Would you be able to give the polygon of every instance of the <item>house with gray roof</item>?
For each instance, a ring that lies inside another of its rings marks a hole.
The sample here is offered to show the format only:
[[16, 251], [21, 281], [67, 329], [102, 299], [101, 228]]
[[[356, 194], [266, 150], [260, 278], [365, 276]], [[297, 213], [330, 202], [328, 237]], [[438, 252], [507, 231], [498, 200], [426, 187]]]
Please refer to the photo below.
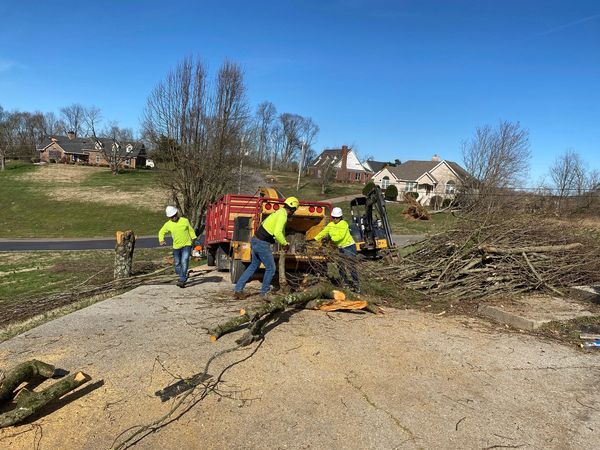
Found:
[[[66, 136], [47, 137], [44, 141], [37, 145], [37, 149], [40, 155], [40, 160], [46, 162], [78, 163], [90, 165], [103, 166], [110, 166], [105, 156], [105, 149], [113, 149], [114, 141], [110, 138], [99, 138], [95, 140], [92, 138], [78, 138], [71, 132]], [[120, 164], [122, 168], [136, 168], [145, 167], [147, 155], [144, 144], [137, 142], [122, 142], [118, 149], [119, 155], [118, 159], [124, 161]]]
[[405, 192], [412, 192], [417, 194], [417, 201], [423, 205], [441, 205], [444, 199], [454, 197], [458, 187], [469, 178], [468, 172], [457, 163], [441, 159], [438, 155], [434, 155], [430, 160], [410, 160], [398, 165], [385, 167], [373, 175], [372, 181], [384, 190], [391, 185], [395, 185], [398, 190], [400, 199]]

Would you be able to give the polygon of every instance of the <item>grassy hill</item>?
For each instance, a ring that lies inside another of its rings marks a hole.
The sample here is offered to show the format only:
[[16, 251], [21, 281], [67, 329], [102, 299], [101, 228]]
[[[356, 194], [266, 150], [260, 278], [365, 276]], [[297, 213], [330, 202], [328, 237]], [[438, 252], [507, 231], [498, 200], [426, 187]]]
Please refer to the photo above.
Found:
[[280, 192], [286, 196], [296, 196], [303, 200], [323, 200], [348, 195], [362, 195], [361, 191], [364, 185], [360, 184], [346, 183], [333, 183], [329, 188], [325, 195], [321, 195], [321, 188], [319, 180], [311, 177], [303, 176], [300, 183], [300, 190], [297, 192], [297, 173], [282, 171], [275, 171], [272, 173], [263, 170], [262, 174], [267, 181], [274, 180], [270, 185], [277, 188]]
[[114, 177], [107, 168], [51, 164], [44, 166], [20, 163], [10, 163], [5, 171], [0, 173], [0, 238], [53, 237], [103, 237], [112, 236], [116, 230], [132, 229], [139, 235], [154, 234], [164, 221], [162, 210], [168, 197], [158, 186], [156, 173], [151, 171], [126, 171]]

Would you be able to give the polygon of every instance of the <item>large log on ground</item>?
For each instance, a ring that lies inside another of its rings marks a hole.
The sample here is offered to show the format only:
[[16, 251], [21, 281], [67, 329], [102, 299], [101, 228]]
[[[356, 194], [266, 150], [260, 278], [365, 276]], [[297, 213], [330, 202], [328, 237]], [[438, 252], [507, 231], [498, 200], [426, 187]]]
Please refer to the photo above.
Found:
[[12, 410], [0, 415], [0, 428], [14, 425], [21, 422], [28, 417], [41, 409], [49, 403], [60, 398], [69, 392], [77, 388], [91, 379], [88, 375], [82, 372], [68, 376], [56, 382], [47, 388], [39, 392], [34, 392], [27, 389], [22, 389], [15, 398], [16, 403], [16, 407]]
[[49, 364], [36, 360], [31, 360], [17, 365], [0, 376], [0, 402], [10, 400], [13, 398], [15, 389], [24, 382], [32, 380], [38, 377], [50, 378], [54, 375], [55, 367]]
[[133, 256], [135, 245], [135, 236], [132, 230], [126, 231], [117, 231], [116, 238], [114, 272], [114, 278], [116, 279], [127, 278], [131, 276], [132, 272]]
[[[260, 337], [264, 325], [274, 318], [276, 314], [291, 307], [303, 307], [315, 299], [330, 299], [326, 302], [317, 304], [324, 310], [351, 309], [362, 309], [375, 313], [381, 312], [367, 301], [361, 301], [354, 295], [338, 290], [330, 283], [320, 283], [302, 291], [286, 295], [275, 296], [269, 303], [251, 312], [241, 309], [240, 315], [210, 330], [211, 340], [215, 341], [224, 335], [242, 328], [247, 325], [248, 333], [237, 341], [240, 345], [247, 345]], [[356, 300], [345, 304], [339, 303], [334, 307], [335, 302], [343, 302], [348, 300]], [[327, 302], [328, 307], [324, 307]]]

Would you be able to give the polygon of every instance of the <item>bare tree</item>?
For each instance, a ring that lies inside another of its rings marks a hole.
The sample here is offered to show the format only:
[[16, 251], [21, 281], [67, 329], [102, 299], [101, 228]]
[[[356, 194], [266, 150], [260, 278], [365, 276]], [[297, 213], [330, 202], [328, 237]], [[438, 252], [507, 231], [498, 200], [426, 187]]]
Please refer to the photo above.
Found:
[[[91, 134], [95, 136], [96, 130], [98, 130], [101, 123], [103, 119], [101, 110], [94, 106], [89, 107], [81, 107], [83, 112], [83, 122], [81, 128], [82, 132], [85, 132], [86, 136]], [[77, 137], [79, 135], [76, 133]]]
[[64, 107], [60, 109], [62, 119], [64, 122], [68, 132], [70, 131], [74, 132], [76, 136], [80, 136], [83, 133], [86, 114], [86, 110], [81, 104], [74, 103], [74, 104]]
[[488, 125], [476, 128], [475, 134], [470, 140], [463, 143], [462, 153], [465, 167], [472, 177], [470, 187], [478, 189], [482, 194], [489, 190], [517, 187], [523, 183], [528, 175], [530, 155], [529, 140], [529, 131], [522, 128], [518, 122], [501, 121], [496, 128]]
[[281, 165], [289, 167], [294, 160], [301, 145], [301, 141], [302, 127], [305, 119], [300, 115], [288, 113], [284, 113], [279, 116], [282, 132], [281, 136], [283, 140], [282, 144], [280, 159]]
[[326, 161], [323, 163], [321, 165], [318, 172], [318, 177], [320, 181], [321, 191], [322, 195], [326, 194], [335, 179], [335, 168], [337, 160], [327, 157]]
[[277, 112], [275, 106], [270, 101], [266, 101], [259, 104], [255, 116], [257, 152], [257, 162], [259, 166], [268, 161], [269, 157], [268, 151], [270, 142], [270, 137], [273, 129], [274, 123], [277, 117]]
[[161, 182], [170, 189], [173, 201], [180, 211], [190, 220], [194, 227], [199, 228], [201, 219], [208, 204], [235, 184], [236, 169], [241, 155], [240, 144], [248, 119], [248, 111], [242, 70], [237, 64], [227, 61], [222, 64], [212, 85], [209, 84], [206, 68], [200, 61], [187, 57], [159, 83], [149, 95], [143, 121], [145, 132], [157, 145], [166, 168]]
[[578, 191], [577, 186], [581, 184], [581, 180], [584, 172], [583, 168], [583, 164], [579, 155], [571, 149], [567, 149], [563, 154], [558, 156], [550, 168], [549, 175], [555, 195], [562, 199], [568, 196], [573, 195]]

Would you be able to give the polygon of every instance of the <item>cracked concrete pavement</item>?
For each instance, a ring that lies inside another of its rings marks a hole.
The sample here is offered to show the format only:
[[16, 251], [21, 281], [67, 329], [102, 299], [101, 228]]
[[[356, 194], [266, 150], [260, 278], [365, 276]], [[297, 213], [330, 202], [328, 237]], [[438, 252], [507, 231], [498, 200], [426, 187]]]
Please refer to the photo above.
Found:
[[[198, 403], [182, 418], [137, 444], [138, 448], [180, 449], [260, 448], [377, 449], [412, 448], [598, 448], [600, 444], [600, 396], [596, 385], [600, 371], [598, 356], [524, 334], [503, 332], [500, 327], [473, 318], [437, 316], [410, 310], [386, 309], [384, 315], [303, 311], [292, 314], [270, 330], [254, 356], [227, 369], [217, 390]], [[165, 413], [175, 401], [163, 403], [153, 394], [179, 376], [186, 377], [201, 372], [210, 355], [233, 346], [236, 333], [211, 344], [205, 329], [237, 314], [241, 304], [228, 297], [232, 285], [213, 272], [183, 290], [171, 285], [145, 286], [60, 318], [0, 344], [0, 367], [4, 368], [34, 357], [72, 371], [80, 369], [94, 377], [84, 395], [75, 397], [33, 423], [0, 431], [0, 447], [29, 448], [41, 438], [40, 448], [87, 449], [110, 448], [116, 436], [131, 426], [148, 423]], [[214, 361], [208, 372], [215, 376], [256, 349], [256, 345], [232, 352]]]

